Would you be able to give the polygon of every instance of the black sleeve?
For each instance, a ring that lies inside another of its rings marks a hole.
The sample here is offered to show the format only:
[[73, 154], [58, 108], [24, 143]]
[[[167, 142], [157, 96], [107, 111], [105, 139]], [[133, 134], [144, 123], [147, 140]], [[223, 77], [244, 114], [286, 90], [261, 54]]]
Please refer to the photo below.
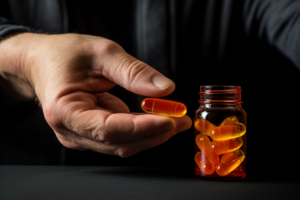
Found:
[[18, 33], [25, 32], [29, 32], [30, 30], [31, 29], [25, 26], [21, 25], [20, 25], [9, 20], [5, 18], [0, 16], [0, 42], [1, 40], [1, 39], [6, 37], [7, 36]]
[[244, 7], [244, 17], [245, 27], [246, 33], [250, 35], [253, 34], [261, 39], [265, 39], [272, 46], [276, 48], [281, 52], [288, 58], [300, 69], [300, 0], [246, 0]]

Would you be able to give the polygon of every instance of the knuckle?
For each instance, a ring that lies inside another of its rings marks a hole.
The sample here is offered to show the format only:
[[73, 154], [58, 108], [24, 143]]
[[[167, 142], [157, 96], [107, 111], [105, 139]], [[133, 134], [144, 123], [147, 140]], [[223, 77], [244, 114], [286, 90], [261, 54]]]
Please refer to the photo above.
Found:
[[127, 158], [134, 155], [133, 151], [127, 147], [120, 147], [115, 150], [115, 155], [116, 155], [122, 158]]
[[[115, 70], [110, 72], [121, 84], [128, 85], [129, 89], [130, 90], [135, 81], [141, 78], [146, 74], [152, 73], [149, 71], [150, 67], [145, 63], [125, 53], [118, 59], [118, 65], [115, 67], [111, 69]], [[148, 69], [149, 72], [147, 72]]]
[[112, 144], [114, 141], [112, 135], [109, 131], [106, 130], [106, 123], [109, 116], [102, 118], [102, 120], [100, 121], [98, 121], [98, 125], [95, 129], [91, 131], [91, 137], [93, 140], [101, 142], [107, 144]]
[[106, 144], [113, 144], [113, 140], [111, 139], [110, 134], [104, 131], [99, 132], [101, 133], [97, 132], [98, 133], [92, 133], [92, 137], [95, 141], [99, 141]]
[[135, 80], [139, 79], [142, 75], [143, 77], [144, 72], [148, 69], [148, 65], [142, 62], [143, 61], [135, 60], [137, 61], [133, 61], [126, 70], [127, 78], [127, 82], [128, 80], [129, 85], [134, 84]]
[[101, 44], [100, 46], [99, 44], [99, 48], [98, 50], [104, 53], [115, 53], [120, 51], [121, 49], [122, 51], [122, 47], [121, 47], [116, 43], [110, 40], [104, 40]]

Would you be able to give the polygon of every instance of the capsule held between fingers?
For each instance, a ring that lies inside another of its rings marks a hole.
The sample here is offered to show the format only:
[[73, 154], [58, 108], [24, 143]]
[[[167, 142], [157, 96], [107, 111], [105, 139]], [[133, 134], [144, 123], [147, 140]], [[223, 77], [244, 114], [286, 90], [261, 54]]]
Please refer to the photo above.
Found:
[[142, 101], [141, 106], [142, 108], [145, 112], [155, 114], [168, 116], [173, 117], [181, 117], [185, 115], [187, 111], [187, 110], [186, 106], [182, 103], [168, 100], [152, 98], [147, 98]]

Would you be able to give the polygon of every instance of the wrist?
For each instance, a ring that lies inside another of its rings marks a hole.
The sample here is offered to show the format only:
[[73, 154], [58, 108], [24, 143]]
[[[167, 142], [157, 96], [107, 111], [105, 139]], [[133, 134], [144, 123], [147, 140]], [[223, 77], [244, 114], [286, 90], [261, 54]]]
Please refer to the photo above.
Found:
[[35, 44], [38, 40], [35, 40], [37, 34], [31, 33], [23, 33], [12, 36], [6, 39], [0, 43], [0, 71], [3, 77], [7, 79], [19, 93], [30, 98], [35, 97], [35, 93], [33, 88], [31, 70], [32, 72], [31, 65], [28, 58], [28, 53], [34, 49]]

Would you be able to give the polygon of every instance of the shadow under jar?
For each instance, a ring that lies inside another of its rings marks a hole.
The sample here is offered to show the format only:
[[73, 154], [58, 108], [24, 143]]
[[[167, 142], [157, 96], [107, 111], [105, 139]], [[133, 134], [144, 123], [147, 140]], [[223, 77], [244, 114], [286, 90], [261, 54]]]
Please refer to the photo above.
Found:
[[206, 86], [200, 86], [200, 105], [196, 112], [194, 121], [195, 137], [195, 161], [194, 174], [199, 177], [215, 180], [234, 180], [244, 178], [246, 175], [246, 123], [247, 119], [246, 114], [241, 105], [241, 86], [230, 86], [208, 85]]

